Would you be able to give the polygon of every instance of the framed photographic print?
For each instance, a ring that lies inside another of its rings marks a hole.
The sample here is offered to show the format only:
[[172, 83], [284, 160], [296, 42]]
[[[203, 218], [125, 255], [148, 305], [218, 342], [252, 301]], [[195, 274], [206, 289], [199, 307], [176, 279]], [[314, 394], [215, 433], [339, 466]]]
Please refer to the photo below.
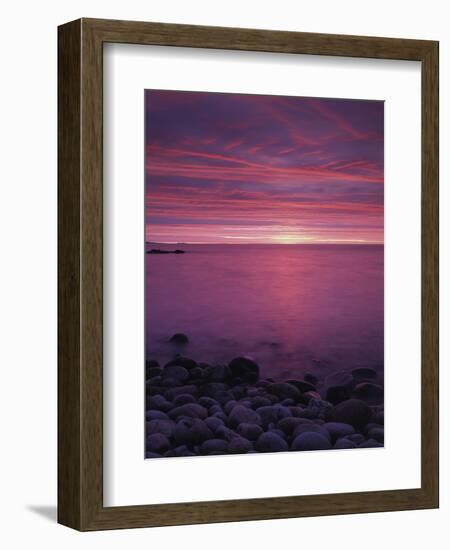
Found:
[[438, 43], [433, 41], [315, 34], [88, 19], [81, 19], [59, 27], [59, 249], [58, 522], [81, 531], [429, 508], [438, 507]]

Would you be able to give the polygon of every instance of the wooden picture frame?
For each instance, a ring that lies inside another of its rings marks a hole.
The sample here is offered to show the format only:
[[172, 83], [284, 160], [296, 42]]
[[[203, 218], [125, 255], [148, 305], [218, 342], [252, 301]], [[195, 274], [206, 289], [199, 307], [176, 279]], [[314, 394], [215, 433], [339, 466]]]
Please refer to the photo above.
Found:
[[[82, 19], [60, 26], [58, 34], [58, 233], [58, 302], [58, 522], [81, 531], [188, 524], [433, 508], [438, 507], [438, 43], [433, 41], [349, 36], [88, 19]], [[420, 61], [422, 70], [422, 380], [421, 487], [416, 489], [203, 502], [111, 507], [103, 506], [102, 312], [103, 308], [102, 285], [103, 270], [102, 259], [102, 46], [107, 42], [350, 57]]]

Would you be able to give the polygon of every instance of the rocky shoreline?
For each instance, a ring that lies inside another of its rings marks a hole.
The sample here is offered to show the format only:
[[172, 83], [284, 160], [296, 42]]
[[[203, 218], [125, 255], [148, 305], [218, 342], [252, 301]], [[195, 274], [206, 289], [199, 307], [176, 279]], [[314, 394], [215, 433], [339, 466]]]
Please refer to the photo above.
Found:
[[[261, 378], [259, 366], [250, 357], [237, 357], [228, 364], [214, 366], [179, 355], [162, 367], [156, 360], [146, 360], [146, 458], [254, 453], [259, 452], [300, 451], [384, 447], [384, 391], [377, 372], [371, 368], [358, 368], [351, 371], [338, 371], [321, 380], [312, 373], [305, 373], [302, 380], [289, 379], [282, 382], [269, 378]], [[187, 340], [187, 336], [177, 334], [171, 340]]]

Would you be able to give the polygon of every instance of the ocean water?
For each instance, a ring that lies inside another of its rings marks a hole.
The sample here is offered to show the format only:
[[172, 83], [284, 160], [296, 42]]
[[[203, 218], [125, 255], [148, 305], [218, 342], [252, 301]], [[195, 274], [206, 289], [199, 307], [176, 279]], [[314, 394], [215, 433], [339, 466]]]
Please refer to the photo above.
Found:
[[[223, 364], [240, 355], [251, 355], [259, 364], [263, 375], [279, 379], [300, 376], [307, 370], [322, 376], [335, 371], [364, 366], [375, 368], [382, 374], [384, 359], [384, 259], [383, 246], [373, 245], [180, 245], [173, 247], [163, 245], [147, 246], [147, 248], [184, 249], [186, 254], [146, 255], [146, 358], [159, 360], [163, 364], [179, 352], [196, 360], [214, 364]], [[168, 343], [169, 336], [180, 332], [185, 333], [191, 342], [180, 350]]]

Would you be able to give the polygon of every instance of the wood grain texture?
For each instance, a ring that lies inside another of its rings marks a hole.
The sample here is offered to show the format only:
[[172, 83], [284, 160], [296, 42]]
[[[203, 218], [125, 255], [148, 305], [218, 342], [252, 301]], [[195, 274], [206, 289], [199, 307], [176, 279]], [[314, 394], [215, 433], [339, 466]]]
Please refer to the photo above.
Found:
[[[431, 508], [438, 506], [438, 43], [431, 41], [331, 35], [89, 19], [82, 19], [59, 27], [59, 88], [58, 250], [59, 254], [58, 397], [58, 521], [81, 531], [90, 530], [234, 521]], [[238, 50], [420, 61], [422, 65], [422, 483], [419, 489], [224, 501], [117, 507], [103, 507], [103, 431], [102, 348], [103, 306], [102, 283], [103, 274], [102, 155], [102, 49], [105, 42]]]

